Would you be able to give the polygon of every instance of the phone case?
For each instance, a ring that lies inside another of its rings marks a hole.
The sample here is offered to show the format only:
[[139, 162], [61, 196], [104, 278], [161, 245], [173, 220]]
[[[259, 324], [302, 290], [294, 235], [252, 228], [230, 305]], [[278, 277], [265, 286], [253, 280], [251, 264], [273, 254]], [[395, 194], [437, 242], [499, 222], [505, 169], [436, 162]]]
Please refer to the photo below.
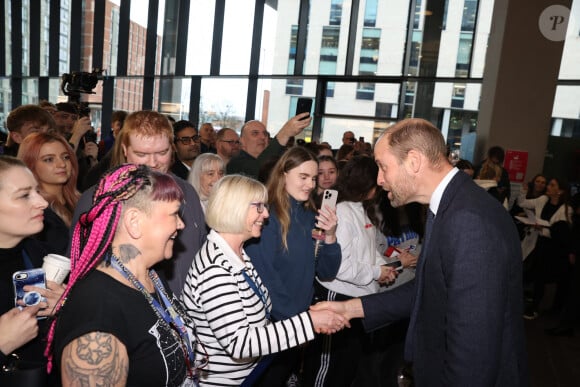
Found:
[[18, 301], [22, 300], [26, 306], [35, 305], [46, 300], [38, 292], [32, 291], [25, 291], [23, 287], [28, 285], [37, 287], [46, 288], [45, 277], [45, 272], [43, 268], [37, 268], [35, 269], [21, 270], [12, 274], [15, 298], [15, 305], [21, 309], [25, 306], [19, 305]]
[[336, 204], [338, 195], [338, 191], [330, 189], [326, 189], [323, 193], [322, 203], [321, 205], [321, 209], [325, 209], [325, 206], [329, 206], [331, 208], [336, 208]]
[[310, 113], [311, 111], [313, 100], [310, 98], [299, 98], [297, 102], [296, 113], [296, 115], [306, 112]]

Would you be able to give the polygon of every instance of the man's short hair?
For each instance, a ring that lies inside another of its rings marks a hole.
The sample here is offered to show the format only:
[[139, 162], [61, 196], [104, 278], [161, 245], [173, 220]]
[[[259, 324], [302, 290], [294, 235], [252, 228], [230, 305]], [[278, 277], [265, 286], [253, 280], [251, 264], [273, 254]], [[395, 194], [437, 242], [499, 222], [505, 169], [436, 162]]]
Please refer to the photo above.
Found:
[[130, 143], [130, 135], [133, 134], [144, 137], [165, 136], [171, 145], [173, 141], [173, 129], [169, 121], [165, 115], [154, 111], [148, 111], [144, 110], [134, 112], [128, 115], [119, 134], [117, 139], [114, 144], [111, 165], [118, 165], [126, 163], [126, 159], [121, 146], [129, 147]]
[[78, 110], [76, 106], [74, 104], [67, 102], [60, 102], [62, 103], [57, 103], [55, 106], [58, 112], [64, 112], [72, 114], [78, 114]]
[[425, 155], [434, 167], [440, 167], [442, 160], [447, 160], [446, 154], [447, 150], [444, 138], [440, 130], [427, 120], [416, 118], [410, 118], [399, 121], [388, 128], [384, 134], [393, 153], [401, 164], [403, 160], [405, 160], [409, 151], [416, 150]]
[[55, 128], [56, 124], [50, 113], [37, 105], [22, 105], [11, 111], [6, 120], [6, 127], [11, 132], [19, 132], [24, 124], [29, 122], [33, 122], [40, 126], [49, 125], [50, 128]]
[[128, 115], [127, 111], [119, 110], [117, 111], [113, 111], [111, 117], [111, 123], [118, 121], [119, 121], [123, 124]]
[[193, 128], [197, 130], [192, 122], [185, 120], [181, 120], [176, 122], [173, 124], [173, 130], [174, 136], [177, 136], [179, 132], [186, 128], [190, 128], [189, 127]]
[[223, 139], [225, 135], [228, 131], [231, 131], [237, 134], [234, 129], [230, 128], [223, 128], [218, 131], [217, 130], [216, 138], [218, 141]]

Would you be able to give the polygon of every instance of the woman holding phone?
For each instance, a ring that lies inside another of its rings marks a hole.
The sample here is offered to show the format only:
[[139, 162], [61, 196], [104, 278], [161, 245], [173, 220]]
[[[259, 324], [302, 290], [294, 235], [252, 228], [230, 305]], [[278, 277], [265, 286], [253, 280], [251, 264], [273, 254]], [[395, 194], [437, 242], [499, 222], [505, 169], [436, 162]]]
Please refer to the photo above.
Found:
[[48, 205], [46, 201], [38, 192], [38, 185], [31, 172], [21, 160], [7, 156], [0, 156], [0, 386], [47, 386], [49, 382], [46, 370], [46, 360], [43, 354], [43, 339], [47, 330], [47, 320], [37, 318], [51, 315], [56, 304], [65, 288], [51, 281], [46, 281], [47, 289], [25, 286], [23, 290], [37, 292], [47, 300], [32, 306], [26, 306], [21, 310], [15, 307], [15, 299], [12, 275], [17, 271], [42, 267], [42, 259], [47, 252], [42, 244], [31, 237], [41, 231], [43, 226], [43, 211]]
[[[327, 280], [334, 278], [340, 265], [341, 257], [340, 247], [336, 240], [337, 218], [335, 208], [324, 208], [317, 211], [313, 199], [318, 173], [318, 161], [315, 155], [304, 147], [292, 147], [284, 153], [274, 166], [267, 183], [270, 217], [259, 238], [251, 239], [246, 245], [246, 250], [270, 294], [272, 302], [272, 321], [284, 320], [308, 309], [312, 302], [314, 292], [313, 285], [315, 277]], [[300, 359], [300, 349], [293, 349], [277, 355], [272, 364], [257, 385], [270, 386], [277, 386], [285, 383]], [[317, 239], [312, 238], [314, 229], [321, 240], [318, 255], [314, 254]]]
[[[334, 279], [328, 280], [318, 278], [314, 283], [316, 299], [322, 301], [341, 301], [379, 292], [382, 286], [387, 285], [397, 277], [393, 268], [388, 266], [384, 256], [376, 249], [376, 237], [378, 220], [374, 210], [374, 200], [378, 187], [376, 181], [378, 170], [376, 162], [368, 156], [356, 156], [347, 162], [341, 172], [336, 187], [339, 193], [336, 211], [339, 221], [336, 233], [342, 256], [340, 267]], [[320, 336], [307, 348], [304, 366], [304, 385], [346, 386], [350, 385], [357, 371], [356, 360], [362, 356], [365, 333], [360, 320], [352, 322], [352, 328], [330, 336]]]

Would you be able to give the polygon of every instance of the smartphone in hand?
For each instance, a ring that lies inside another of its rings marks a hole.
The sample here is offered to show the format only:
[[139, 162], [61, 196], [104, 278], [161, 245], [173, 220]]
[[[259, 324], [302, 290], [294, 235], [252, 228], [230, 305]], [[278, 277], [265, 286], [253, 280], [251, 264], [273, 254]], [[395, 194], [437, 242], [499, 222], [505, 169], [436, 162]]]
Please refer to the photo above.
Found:
[[325, 189], [323, 193], [322, 200], [321, 209], [325, 210], [326, 206], [327, 206], [331, 208], [336, 209], [337, 198], [338, 196], [338, 192], [337, 190], [329, 189]]
[[35, 269], [28, 269], [15, 272], [12, 277], [15, 297], [15, 306], [21, 309], [27, 306], [36, 305], [41, 302], [46, 301], [37, 291], [25, 291], [24, 287], [28, 285], [42, 288], [46, 288], [45, 271], [43, 268], [37, 268]]
[[[297, 102], [296, 109], [296, 115], [306, 112], [311, 113], [311, 112], [313, 100], [312, 98], [299, 97]], [[301, 119], [307, 119], [308, 117], [304, 118]]]

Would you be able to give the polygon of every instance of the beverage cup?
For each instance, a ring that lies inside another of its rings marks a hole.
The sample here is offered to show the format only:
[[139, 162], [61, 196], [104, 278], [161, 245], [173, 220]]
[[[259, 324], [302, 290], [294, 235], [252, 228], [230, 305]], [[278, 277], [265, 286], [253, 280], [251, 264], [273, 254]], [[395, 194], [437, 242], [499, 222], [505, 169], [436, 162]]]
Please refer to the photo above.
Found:
[[49, 254], [44, 257], [44, 262], [42, 267], [45, 269], [46, 275], [46, 279], [57, 283], [62, 284], [70, 271], [70, 259], [66, 257], [56, 254]]

